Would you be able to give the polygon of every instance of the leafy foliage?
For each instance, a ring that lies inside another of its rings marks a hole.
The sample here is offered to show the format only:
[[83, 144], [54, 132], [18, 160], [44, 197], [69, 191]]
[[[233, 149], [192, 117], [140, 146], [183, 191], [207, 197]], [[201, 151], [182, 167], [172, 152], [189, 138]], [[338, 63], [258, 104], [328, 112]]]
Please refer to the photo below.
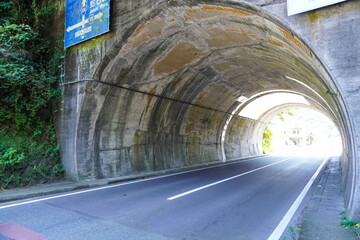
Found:
[[345, 220], [341, 222], [341, 225], [345, 227], [353, 227], [360, 228], [360, 224], [358, 222], [349, 220]]
[[342, 220], [340, 224], [344, 227], [351, 230], [356, 236], [356, 239], [360, 239], [360, 222], [349, 220], [346, 216], [346, 215], [345, 211], [344, 211], [340, 213], [341, 219]]
[[329, 94], [335, 97], [338, 97], [338, 94], [333, 92], [329, 90], [325, 92], [327, 93], [325, 94]]
[[263, 138], [262, 145], [263, 153], [268, 153], [273, 152], [273, 150], [271, 144], [272, 139], [273, 135], [273, 134], [270, 129], [266, 126], [263, 133]]
[[278, 116], [280, 120], [284, 122], [285, 121], [284, 116], [286, 114], [292, 116], [293, 116], [293, 113], [290, 111], [293, 109], [289, 109], [285, 111], [283, 111], [277, 114], [277, 116]]
[[[273, 138], [273, 134], [267, 125], [265, 129], [264, 128], [263, 137], [262, 146], [263, 152], [264, 154], [273, 152], [274, 151], [271, 143]], [[292, 115], [294, 114], [290, 111], [297, 109], [298, 108], [293, 108], [295, 109], [289, 109], [285, 111], [283, 111], [277, 114], [277, 116], [280, 120], [284, 122], [285, 120], [284, 115], [294, 116]], [[270, 124], [271, 122], [267, 123]]]
[[[2, 187], [19, 186], [38, 183], [32, 180], [37, 178], [38, 182], [52, 180], [62, 177], [63, 171], [60, 162], [53, 121], [53, 113], [61, 93], [58, 89], [59, 63], [61, 63], [62, 48], [53, 46], [47, 38], [44, 29], [46, 29], [46, 18], [53, 12], [54, 6], [46, 6], [42, 1], [30, 0], [5, 0], [0, 3], [0, 131], [0, 183]], [[51, 171], [56, 165], [56, 171]]]

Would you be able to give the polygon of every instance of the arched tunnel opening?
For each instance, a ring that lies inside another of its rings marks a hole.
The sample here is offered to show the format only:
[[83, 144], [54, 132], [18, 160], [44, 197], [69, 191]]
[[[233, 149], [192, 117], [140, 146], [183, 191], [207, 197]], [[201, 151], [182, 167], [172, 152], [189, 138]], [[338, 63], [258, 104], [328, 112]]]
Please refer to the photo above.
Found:
[[263, 134], [262, 143], [263, 154], [281, 155], [310, 156], [320, 156], [324, 157], [335, 156], [341, 156], [343, 149], [343, 143], [340, 132], [334, 123], [325, 115], [318, 111], [304, 107], [298, 107], [296, 108], [284, 109], [274, 117], [266, 126]]
[[[94, 140], [98, 150], [94, 156], [95, 164], [104, 167], [93, 173], [98, 178], [108, 177], [140, 171], [153, 171], [219, 161], [224, 161], [262, 154], [259, 137], [266, 120], [276, 109], [262, 116], [247, 116], [245, 106], [255, 104], [259, 98], [281, 93], [285, 104], [290, 96], [299, 97], [298, 104], [306, 104], [325, 113], [343, 129], [342, 110], [338, 98], [328, 92], [336, 94], [337, 90], [326, 70], [307, 46], [284, 27], [262, 16], [238, 9], [207, 5], [188, 8], [169, 8], [139, 24], [127, 41], [110, 61], [104, 61], [95, 73], [100, 81], [108, 84], [100, 87], [106, 92], [97, 104], [99, 116], [94, 127], [96, 135]], [[122, 159], [115, 163], [104, 159]], [[259, 105], [254, 107], [261, 111]]]
[[[322, 143], [333, 145], [336, 141], [337, 146], [332, 146], [339, 150], [334, 155], [341, 155], [342, 141], [338, 129], [330, 119], [328, 114], [320, 108], [316, 108], [310, 104], [311, 99], [294, 92], [279, 90], [277, 91], [268, 91], [257, 94], [249, 99], [243, 96], [238, 99], [240, 103], [234, 113], [241, 117], [250, 119], [260, 122], [254, 129], [252, 134], [258, 138], [258, 146], [263, 153], [274, 153], [273, 145], [276, 145], [275, 153], [282, 154], [291, 149], [291, 154], [304, 150], [306, 146], [313, 145], [314, 137], [314, 132], [317, 132], [317, 138], [315, 142], [317, 146], [320, 147], [320, 135]], [[329, 143], [329, 139], [324, 137], [326, 133], [330, 128], [338, 138], [331, 143]], [[227, 131], [228, 124], [226, 124], [223, 131], [222, 143], [225, 144], [225, 134], [233, 130]], [[319, 148], [318, 152], [322, 151], [324, 155], [329, 155], [329, 151], [325, 151], [325, 145], [322, 145], [321, 149]], [[223, 157], [226, 158], [230, 151], [224, 152], [229, 146], [223, 147]], [[275, 131], [275, 139], [272, 139], [272, 130]], [[287, 115], [293, 116], [295, 113], [294, 117], [288, 119]], [[318, 131], [316, 127], [323, 130], [323, 132]], [[309, 146], [306, 150], [310, 152]], [[312, 149], [312, 153], [316, 150]], [[324, 129], [325, 126], [329, 129]], [[306, 153], [303, 151], [300, 153]]]
[[[199, 166], [262, 155], [262, 138], [265, 127], [274, 116], [285, 109], [296, 107], [307, 107], [323, 113], [338, 127], [343, 142], [342, 163], [345, 179], [352, 179], [347, 171], [352, 154], [351, 136], [345, 108], [336, 86], [327, 70], [307, 44], [283, 23], [263, 11], [243, 3], [224, 2], [220, 5], [194, 4], [184, 5], [180, 3], [150, 12], [126, 31], [122, 37], [115, 37], [102, 55], [102, 61], [94, 65], [94, 70], [88, 81], [69, 83], [65, 89], [65, 96], [82, 96], [76, 100], [76, 126], [70, 130], [74, 140], [62, 145], [62, 158], [74, 159], [72, 163], [63, 163], [69, 178], [77, 180], [109, 178], [172, 169], [179, 169], [191, 166]], [[262, 110], [263, 105], [272, 101], [277, 103]], [[278, 100], [265, 100], [277, 94]], [[351, 200], [351, 185], [346, 193]], [[257, 106], [259, 99], [266, 99]], [[246, 109], [255, 109], [252, 113]]]

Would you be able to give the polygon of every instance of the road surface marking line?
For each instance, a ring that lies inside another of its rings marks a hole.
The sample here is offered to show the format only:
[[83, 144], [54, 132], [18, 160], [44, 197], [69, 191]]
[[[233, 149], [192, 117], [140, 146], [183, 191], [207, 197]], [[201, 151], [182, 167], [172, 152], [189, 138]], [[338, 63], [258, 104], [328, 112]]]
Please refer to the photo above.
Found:
[[330, 157], [326, 157], [322, 163], [309, 181], [295, 201], [282, 219], [276, 228], [273, 232], [268, 239], [269, 240], [279, 240], [284, 231], [287, 226], [302, 202], [308, 191], [320, 172], [323, 167], [327, 162], [329, 158]]
[[180, 175], [193, 172], [200, 171], [208, 169], [240, 163], [250, 161], [261, 159], [264, 157], [255, 157], [250, 159], [242, 160], [241, 162], [241, 160], [234, 162], [213, 166], [197, 169], [177, 173], [169, 174], [161, 176], [151, 178], [132, 181], [123, 183], [108, 185], [108, 186], [93, 188], [91, 189], [78, 191], [54, 196], [36, 199], [12, 204], [8, 204], [3, 206], [0, 206], [0, 209], [2, 209], [19, 206], [34, 203], [50, 200], [64, 197], [76, 195], [95, 191], [113, 188], [121, 186], [144, 182], [173, 176]]
[[295, 157], [291, 157], [274, 163], [269, 164], [259, 168], [254, 169], [250, 171], [236, 175], [232, 177], [221, 180], [204, 186], [188, 191], [171, 197], [167, 198], [167, 200], [173, 200], [184, 196], [201, 190], [208, 188], [221, 183], [240, 177], [253, 172], [278, 164], [283, 162], [294, 158]]

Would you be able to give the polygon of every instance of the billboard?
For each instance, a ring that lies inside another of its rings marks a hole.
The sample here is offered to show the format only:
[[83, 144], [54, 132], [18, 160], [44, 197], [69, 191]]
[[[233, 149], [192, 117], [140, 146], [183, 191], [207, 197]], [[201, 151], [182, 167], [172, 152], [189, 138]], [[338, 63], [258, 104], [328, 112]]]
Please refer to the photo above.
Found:
[[65, 37], [65, 48], [87, 40], [94, 37], [109, 31], [109, 10], [110, 0], [67, 0], [66, 7], [66, 14]]
[[287, 3], [288, 12], [288, 16], [304, 12], [319, 8], [337, 3], [347, 1], [345, 0], [288, 0]]

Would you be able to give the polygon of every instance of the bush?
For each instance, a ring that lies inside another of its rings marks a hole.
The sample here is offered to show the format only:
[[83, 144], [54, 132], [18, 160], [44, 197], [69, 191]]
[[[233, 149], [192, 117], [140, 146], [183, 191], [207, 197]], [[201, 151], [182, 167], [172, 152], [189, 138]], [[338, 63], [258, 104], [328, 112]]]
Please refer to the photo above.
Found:
[[[43, 134], [43, 133], [30, 137], [26, 135], [21, 135], [21, 132], [12, 130], [6, 131], [0, 131], [0, 187], [4, 188], [8, 188], [26, 186], [41, 183], [51, 182], [59, 180], [63, 178], [64, 170], [62, 167], [59, 156], [58, 146], [56, 143], [55, 139], [48, 139], [42, 142], [38, 139], [43, 139], [48, 133]], [[49, 131], [53, 131], [51, 128]]]
[[266, 126], [263, 133], [262, 147], [263, 151], [264, 154], [268, 153], [273, 152], [272, 145], [271, 145], [273, 134], [270, 129]]
[[17, 177], [16, 174], [17, 170], [21, 169], [23, 164], [26, 162], [25, 157], [23, 153], [19, 153], [16, 149], [12, 148], [8, 148], [1, 154], [0, 152], [0, 170], [1, 168], [0, 177], [1, 187], [4, 188], [8, 187], [10, 183], [14, 182], [18, 185], [22, 184], [21, 183], [21, 179], [18, 175]]
[[53, 114], [59, 101], [61, 93], [58, 87], [58, 79], [61, 73], [58, 66], [62, 63], [63, 49], [61, 43], [57, 46], [52, 46], [44, 33], [47, 28], [46, 19], [55, 7], [45, 5], [48, 3], [37, 0], [29, 0], [9, 1], [5, 0], [0, 2], [0, 128], [0, 181], [1, 187], [13, 187], [52, 181], [63, 178], [64, 171], [60, 163], [59, 150], [56, 140], [53, 120]]

